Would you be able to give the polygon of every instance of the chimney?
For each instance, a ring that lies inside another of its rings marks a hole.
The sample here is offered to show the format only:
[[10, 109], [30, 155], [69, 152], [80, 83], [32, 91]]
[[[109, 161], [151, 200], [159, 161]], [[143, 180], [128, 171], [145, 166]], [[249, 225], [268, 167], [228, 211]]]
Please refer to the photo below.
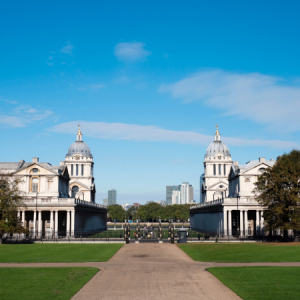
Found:
[[233, 164], [234, 166], [238, 166], [238, 161], [234, 161]]
[[65, 162], [64, 161], [60, 161], [60, 166], [64, 166], [65, 164]]
[[265, 158], [264, 157], [260, 157], [259, 160], [259, 162], [265, 162]]
[[21, 163], [22, 163], [26, 162], [23, 160], [18, 161]]
[[32, 162], [37, 163], [39, 162], [39, 158], [37, 157], [33, 157], [32, 160]]

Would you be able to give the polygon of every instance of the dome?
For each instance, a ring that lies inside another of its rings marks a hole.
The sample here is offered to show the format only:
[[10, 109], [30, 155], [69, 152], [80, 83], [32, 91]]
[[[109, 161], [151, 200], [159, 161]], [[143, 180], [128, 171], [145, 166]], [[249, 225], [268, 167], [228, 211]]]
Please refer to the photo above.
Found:
[[68, 152], [66, 156], [73, 156], [75, 154], [81, 154], [82, 156], [91, 157], [92, 157], [92, 155], [90, 149], [88, 145], [82, 141], [77, 141], [73, 143], [72, 143], [68, 150]]
[[215, 141], [209, 145], [206, 152], [206, 156], [214, 156], [218, 154], [223, 154], [225, 156], [231, 156], [228, 148], [227, 145], [220, 141]]
[[76, 154], [79, 154], [86, 157], [92, 157], [92, 155], [90, 149], [88, 145], [82, 141], [82, 134], [79, 125], [79, 129], [77, 134], [77, 138], [76, 142], [72, 143], [68, 150], [68, 152], [66, 156], [72, 156]]
[[229, 149], [226, 144], [223, 143], [220, 139], [220, 134], [217, 127], [217, 130], [215, 136], [215, 141], [208, 146], [205, 157], [209, 157], [214, 156], [218, 154], [221, 154], [225, 156], [231, 156]]

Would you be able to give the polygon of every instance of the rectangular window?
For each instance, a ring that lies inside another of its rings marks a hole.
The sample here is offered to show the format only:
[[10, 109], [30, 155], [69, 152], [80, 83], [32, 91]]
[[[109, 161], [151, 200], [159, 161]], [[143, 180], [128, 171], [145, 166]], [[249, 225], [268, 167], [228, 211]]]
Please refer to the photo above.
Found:
[[84, 174], [84, 165], [82, 163], [81, 168], [81, 176], [85, 175]]
[[71, 166], [71, 176], [73, 176], [73, 163]]
[[219, 175], [221, 175], [221, 164], [219, 164]]
[[76, 176], [78, 176], [78, 164], [76, 164]]
[[93, 165], [91, 165], [91, 174], [93, 177]]
[[32, 192], [38, 192], [38, 178], [33, 178], [32, 181]]
[[226, 177], [226, 165], [224, 163], [224, 174]]
[[216, 175], [216, 165], [214, 163], [213, 168], [214, 175]]

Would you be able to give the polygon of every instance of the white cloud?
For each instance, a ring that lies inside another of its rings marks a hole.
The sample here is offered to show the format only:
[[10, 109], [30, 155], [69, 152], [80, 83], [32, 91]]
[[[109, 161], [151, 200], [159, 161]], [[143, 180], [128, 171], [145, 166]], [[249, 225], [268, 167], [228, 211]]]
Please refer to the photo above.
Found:
[[257, 73], [242, 74], [226, 72], [219, 70], [204, 71], [194, 74], [175, 83], [162, 85], [159, 90], [161, 92], [169, 92], [175, 98], [180, 98], [187, 102], [196, 101], [200, 101], [209, 106], [215, 107], [228, 115], [234, 115], [260, 123], [268, 125], [273, 128], [279, 129], [283, 131], [298, 131], [300, 127], [300, 120], [299, 116], [300, 106], [300, 88], [299, 83], [295, 85], [289, 84], [283, 79], [278, 77], [264, 75]]
[[74, 48], [74, 46], [72, 44], [68, 43], [69, 44], [60, 49], [60, 52], [66, 54], [73, 55], [72, 51]]
[[39, 112], [35, 109], [31, 108], [26, 111], [24, 112], [31, 114]]
[[93, 90], [97, 90], [102, 88], [105, 87], [105, 84], [90, 84], [90, 88]]
[[0, 115], [0, 124], [7, 125], [10, 127], [22, 127], [26, 126], [26, 123], [22, 118], [13, 116]]
[[144, 60], [145, 58], [151, 54], [150, 52], [144, 49], [145, 44], [138, 42], [123, 42], [117, 44], [114, 49], [114, 53], [118, 60], [126, 62], [132, 62]]
[[[132, 124], [116, 123], [95, 122], [73, 121], [51, 127], [49, 130], [55, 132], [74, 134], [78, 125], [81, 124], [84, 134], [94, 138], [121, 140], [129, 140], [137, 142], [171, 142], [185, 144], [203, 145], [205, 146], [212, 142], [213, 137], [195, 132], [187, 131], [178, 131], [168, 130], [154, 126], [145, 126]], [[235, 138], [227, 138], [225, 137], [221, 139], [230, 146], [265, 146], [273, 148], [299, 148], [299, 144], [294, 142], [274, 140], [250, 140]]]

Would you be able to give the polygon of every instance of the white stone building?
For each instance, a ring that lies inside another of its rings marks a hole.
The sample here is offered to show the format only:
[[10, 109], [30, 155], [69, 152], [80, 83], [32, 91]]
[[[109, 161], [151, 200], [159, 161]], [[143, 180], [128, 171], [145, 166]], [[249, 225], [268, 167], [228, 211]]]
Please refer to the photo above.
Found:
[[[80, 156], [79, 160], [86, 163], [86, 171], [93, 165], [92, 160], [87, 160], [82, 157], [82, 153], [74, 151], [73, 156], [67, 156], [66, 162], [61, 162], [59, 166], [53, 166], [49, 163], [41, 163], [38, 158], [33, 158], [32, 162], [26, 162], [23, 160], [14, 163], [6, 162], [0, 162], [0, 174], [4, 175], [11, 174], [18, 182], [19, 188], [23, 197], [24, 206], [20, 207], [18, 213], [25, 227], [29, 228], [31, 235], [40, 237], [45, 236], [51, 237], [56, 236], [71, 236], [86, 235], [106, 229], [107, 209], [105, 206], [97, 204], [93, 202], [94, 184], [94, 178], [90, 176], [77, 180], [77, 175], [73, 175], [74, 181], [69, 174], [70, 162], [72, 157], [77, 161], [76, 155]], [[87, 195], [85, 200], [81, 200], [77, 193], [69, 195], [73, 192], [69, 185], [75, 183], [82, 188], [81, 181], [88, 183], [88, 179], [91, 184], [87, 184], [83, 190], [84, 195]], [[74, 148], [72, 144], [69, 150]]]
[[253, 190], [258, 177], [265, 169], [274, 166], [275, 160], [266, 161], [264, 157], [258, 160], [250, 161], [244, 165], [239, 165], [239, 163], [231, 160], [231, 156], [228, 148], [221, 140], [220, 134], [217, 128], [214, 142], [210, 144], [207, 150], [204, 161], [204, 174], [200, 177], [201, 187], [201, 191], [200, 204], [191, 207], [190, 212], [191, 227], [195, 230], [223, 236], [251, 236], [264, 234], [264, 223], [263, 214], [264, 208], [255, 200]]

